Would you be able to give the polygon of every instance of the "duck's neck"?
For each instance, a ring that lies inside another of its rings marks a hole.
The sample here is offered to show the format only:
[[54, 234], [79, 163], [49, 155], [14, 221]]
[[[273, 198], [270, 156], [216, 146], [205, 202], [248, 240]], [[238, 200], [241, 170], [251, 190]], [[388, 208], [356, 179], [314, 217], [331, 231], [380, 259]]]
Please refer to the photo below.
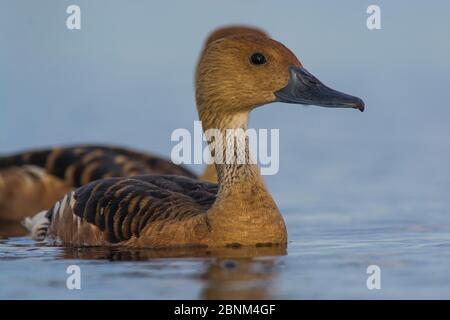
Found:
[[[221, 192], [218, 194], [223, 196], [223, 192], [229, 191], [237, 185], [249, 183], [262, 183], [262, 179], [259, 170], [258, 166], [250, 161], [249, 141], [246, 135], [249, 112], [240, 112], [242, 113], [224, 114], [201, 114], [202, 127], [208, 137], [208, 132], [213, 133], [214, 137], [210, 145], [215, 163]], [[216, 138], [216, 134], [220, 134], [220, 143]]]
[[[221, 134], [222, 140], [221, 148], [217, 148], [219, 144], [209, 144], [213, 146], [219, 183], [219, 189], [216, 201], [208, 213], [211, 225], [215, 234], [214, 241], [225, 244], [236, 243], [244, 244], [269, 243], [286, 243], [286, 231], [284, 222], [275, 203], [267, 189], [261, 176], [258, 166], [250, 161], [249, 143], [246, 133], [249, 114], [247, 110], [230, 114], [200, 113], [200, 117], [205, 132], [212, 129]], [[219, 151], [222, 153], [222, 163], [217, 163]]]

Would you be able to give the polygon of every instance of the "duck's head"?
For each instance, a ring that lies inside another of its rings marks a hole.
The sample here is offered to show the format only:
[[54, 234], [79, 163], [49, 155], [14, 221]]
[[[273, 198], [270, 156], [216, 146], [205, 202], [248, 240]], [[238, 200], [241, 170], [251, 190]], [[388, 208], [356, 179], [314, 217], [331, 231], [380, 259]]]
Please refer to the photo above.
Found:
[[326, 86], [306, 70], [294, 54], [282, 44], [270, 38], [253, 34], [242, 34], [222, 38], [212, 42], [206, 47], [199, 64], [196, 82], [196, 92], [197, 104], [200, 114], [206, 111], [217, 113], [228, 113], [248, 111], [255, 107], [274, 102], [280, 102], [338, 108], [353, 108], [364, 111], [364, 103], [360, 98], [337, 91]]
[[244, 25], [230, 25], [228, 26], [220, 27], [209, 34], [205, 43], [205, 48], [211, 43], [215, 41], [226, 37], [238, 35], [246, 35], [250, 34], [255, 36], [266, 37], [270, 36], [264, 31], [256, 27]]
[[197, 79], [199, 68], [199, 64], [204, 53], [207, 47], [213, 42], [226, 37], [240, 35], [247, 35], [249, 34], [262, 37], [269, 37], [266, 32], [258, 28], [250, 26], [242, 25], [230, 25], [222, 27], [216, 29], [210, 33], [206, 40], [203, 48], [200, 55], [199, 60], [196, 66], [195, 74]]

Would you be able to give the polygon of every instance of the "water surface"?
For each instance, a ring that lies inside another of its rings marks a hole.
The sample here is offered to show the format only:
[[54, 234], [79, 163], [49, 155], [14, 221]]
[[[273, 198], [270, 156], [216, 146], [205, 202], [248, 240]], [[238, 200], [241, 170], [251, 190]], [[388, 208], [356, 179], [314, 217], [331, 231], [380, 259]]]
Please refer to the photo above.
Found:
[[[125, 5], [123, 1], [80, 1], [83, 19], [81, 32], [69, 31], [65, 28], [65, 9], [72, 1], [0, 1], [0, 40], [5, 44], [0, 51], [0, 153], [7, 153], [32, 147], [83, 142], [117, 143], [169, 156], [172, 145], [170, 134], [177, 128], [192, 129], [196, 115], [192, 80], [194, 67], [204, 38], [214, 27], [231, 23], [254, 24], [264, 29], [295, 52], [307, 69], [328, 85], [363, 98], [366, 103], [366, 112], [275, 104], [253, 111], [251, 118], [251, 127], [280, 129], [280, 170], [277, 175], [265, 177], [268, 187], [286, 220], [290, 243], [284, 253], [272, 248], [257, 252], [242, 250], [227, 252], [160, 252], [95, 249], [77, 250], [36, 245], [16, 227], [0, 225], [0, 298], [115, 299], [285, 298], [289, 299], [344, 298], [368, 299], [415, 298], [450, 298], [450, 94], [450, 42], [444, 41], [450, 32], [449, 3], [431, 5], [407, 1], [379, 1], [382, 12], [382, 30], [370, 31], [366, 28], [366, 7], [374, 1], [346, 1], [345, 5], [326, 1], [293, 1], [286, 4], [277, 1], [241, 2], [187, 1], [160, 2], [138, 1]], [[80, 265], [82, 272], [82, 290], [66, 290], [66, 267], [73, 264]], [[366, 269], [370, 264], [381, 267], [381, 290], [368, 290]], [[201, 171], [201, 166], [191, 166], [192, 170]]]

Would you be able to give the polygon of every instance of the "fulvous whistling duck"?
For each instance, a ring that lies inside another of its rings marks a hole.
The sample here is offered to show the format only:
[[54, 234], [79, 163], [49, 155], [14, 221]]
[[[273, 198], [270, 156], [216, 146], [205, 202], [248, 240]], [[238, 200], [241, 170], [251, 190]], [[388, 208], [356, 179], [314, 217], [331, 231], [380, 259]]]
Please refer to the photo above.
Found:
[[[46, 239], [52, 242], [69, 246], [120, 246], [143, 247], [198, 246], [219, 247], [241, 245], [247, 246], [286, 245], [287, 235], [284, 220], [264, 183], [257, 165], [249, 162], [250, 155], [246, 152], [247, 162], [243, 164], [238, 162], [216, 163], [219, 180], [218, 185], [175, 175], [148, 175], [125, 178], [113, 178], [98, 180], [69, 193], [46, 212], [42, 212], [26, 222], [35, 239]], [[197, 108], [204, 130], [213, 128], [222, 133], [229, 129], [246, 129], [249, 112], [256, 107], [274, 102], [280, 102], [327, 107], [365, 109], [361, 99], [328, 88], [305, 69], [293, 53], [279, 42], [268, 38], [249, 34], [226, 37], [213, 42], [207, 47], [200, 62], [196, 80], [196, 96]], [[227, 143], [215, 154], [238, 153], [243, 149], [248, 151], [248, 138], [239, 143], [233, 143], [230, 151]]]
[[[217, 182], [217, 175], [214, 165], [208, 165], [202, 176], [198, 177], [193, 173], [181, 166], [176, 165], [158, 156], [126, 148], [95, 145], [80, 145], [38, 150], [33, 150], [5, 157], [0, 157], [0, 221], [19, 221], [28, 216], [49, 208], [59, 199], [72, 189], [102, 178], [113, 177], [121, 177], [148, 174], [167, 174], [180, 175], [212, 182]], [[206, 40], [205, 47], [210, 43], [223, 37], [240, 34], [253, 34], [263, 36], [268, 36], [265, 32], [254, 27], [235, 25], [220, 28], [211, 33]]]

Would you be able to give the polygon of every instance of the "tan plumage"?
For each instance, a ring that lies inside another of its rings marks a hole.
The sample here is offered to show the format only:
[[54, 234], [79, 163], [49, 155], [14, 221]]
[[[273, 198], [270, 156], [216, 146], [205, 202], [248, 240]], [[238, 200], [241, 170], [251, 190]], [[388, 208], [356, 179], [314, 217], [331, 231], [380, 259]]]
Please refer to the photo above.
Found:
[[[47, 174], [43, 169], [35, 166], [23, 166], [19, 168], [12, 168], [4, 170], [0, 170], [0, 217], [5, 221], [15, 221], [20, 220], [28, 216], [31, 211], [35, 213], [45, 208], [49, 208], [60, 198], [59, 195], [66, 193], [72, 189], [62, 180]], [[29, 201], [22, 201], [27, 198]]]
[[[44, 150], [32, 150], [6, 157], [0, 157], [0, 220], [7, 221], [19, 221], [28, 216], [49, 208], [70, 190], [101, 178], [130, 176], [142, 174], [169, 174], [180, 175], [217, 183], [217, 173], [214, 165], [208, 165], [203, 174], [199, 177], [186, 169], [160, 157], [143, 152], [124, 148], [109, 146], [91, 146], [79, 145], [53, 148]], [[262, 36], [268, 36], [265, 32], [253, 27], [236, 25], [219, 28], [208, 36], [205, 47], [210, 43], [227, 36], [239, 34], [256, 34]], [[41, 169], [31, 184], [30, 182], [27, 166], [35, 166], [34, 171]]]
[[[149, 175], [125, 178], [112, 178], [95, 181], [68, 194], [50, 209], [40, 224], [49, 226], [46, 235], [48, 239], [70, 246], [97, 246], [102, 245], [140, 247], [203, 246], [210, 247], [241, 246], [259, 246], [286, 245], [287, 233], [283, 218], [264, 183], [257, 166], [248, 162], [241, 164], [235, 159], [225, 164], [216, 163], [219, 185], [212, 184], [180, 176]], [[228, 129], [242, 129], [246, 131], [249, 112], [258, 106], [280, 100], [276, 94], [282, 93], [289, 102], [303, 104], [305, 98], [324, 106], [347, 107], [363, 109], [364, 105], [359, 98], [349, 96], [327, 88], [304, 69], [294, 54], [281, 44], [269, 38], [247, 34], [227, 37], [213, 42], [205, 50], [197, 71], [196, 90], [197, 107], [204, 131], [215, 127], [223, 136]], [[244, 150], [247, 162], [250, 158], [248, 140], [245, 139], [232, 145], [224, 144], [223, 149], [215, 150], [215, 155], [231, 153], [236, 154]], [[255, 53], [265, 57], [254, 62]], [[331, 96], [332, 106], [327, 99]]]
[[102, 178], [129, 176], [140, 174], [153, 174], [157, 173], [181, 175], [196, 178], [194, 174], [180, 166], [175, 165], [171, 162], [158, 157], [129, 149], [104, 146], [76, 146], [70, 147], [39, 150], [30, 151], [7, 157], [0, 158], [0, 220], [7, 221], [19, 221], [28, 216], [49, 208], [66, 193], [74, 188]]
[[245, 35], [250, 34], [255, 36], [264, 37], [269, 37], [267, 32], [259, 28], [253, 26], [243, 25], [228, 25], [230, 26], [218, 28], [207, 37], [205, 44], [205, 48], [211, 43], [217, 40], [231, 36], [236, 35]]
[[213, 183], [217, 183], [218, 180], [217, 173], [216, 169], [214, 165], [208, 165], [205, 169], [203, 173], [200, 177], [201, 180]]
[[[206, 49], [208, 45], [215, 41], [219, 40], [223, 38], [232, 36], [237, 35], [246, 35], [248, 34], [261, 37], [269, 37], [268, 33], [258, 28], [252, 26], [242, 25], [230, 25], [230, 26], [219, 28], [210, 34], [208, 37], [199, 59], [203, 57], [204, 50]], [[200, 177], [201, 180], [214, 183], [218, 183], [218, 178], [216, 169], [213, 164], [207, 166], [203, 173]], [[195, 76], [197, 79], [199, 71], [200, 60], [198, 61]]]
[[[52, 222], [49, 230], [50, 234], [58, 235], [58, 240], [77, 246], [82, 246], [87, 244], [104, 245], [130, 241], [144, 233], [159, 232], [163, 229], [174, 238], [181, 237], [185, 239], [194, 233], [206, 231], [197, 228], [195, 221], [202, 218], [201, 213], [208, 209], [214, 201], [218, 185], [205, 183], [196, 180], [178, 176], [169, 176], [147, 175], [127, 178], [116, 178], [104, 179], [87, 185], [67, 195], [53, 208], [47, 214]], [[158, 247], [170, 239], [160, 238], [148, 239], [146, 246]], [[183, 225], [181, 229], [179, 222]]]

